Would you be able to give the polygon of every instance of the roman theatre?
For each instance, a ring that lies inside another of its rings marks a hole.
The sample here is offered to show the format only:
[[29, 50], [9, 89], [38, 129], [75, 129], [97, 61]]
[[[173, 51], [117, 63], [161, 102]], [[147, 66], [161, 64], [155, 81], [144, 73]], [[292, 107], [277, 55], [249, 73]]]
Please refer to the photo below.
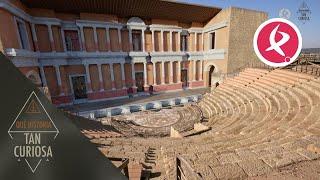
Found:
[[320, 157], [320, 77], [319, 54], [301, 53], [298, 59], [292, 64], [282, 68], [272, 68], [263, 64], [257, 59], [252, 46], [252, 38], [257, 27], [268, 18], [268, 13], [233, 7], [224, 9], [180, 2], [152, 0], [105, 1], [101, 0], [90, 1], [36, 0], [7, 0], [0, 2], [0, 22], [6, 22], [6, 26], [0, 26], [0, 49], [18, 69], [44, 92], [54, 105], [56, 105], [103, 154], [130, 179], [229, 179], [319, 179]]

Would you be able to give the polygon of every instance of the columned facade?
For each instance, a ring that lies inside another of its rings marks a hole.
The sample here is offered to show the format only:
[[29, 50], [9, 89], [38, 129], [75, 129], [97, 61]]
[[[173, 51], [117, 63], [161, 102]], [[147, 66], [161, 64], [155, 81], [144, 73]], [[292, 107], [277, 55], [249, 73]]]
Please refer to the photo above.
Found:
[[[23, 14], [14, 14], [14, 24], [23, 21], [29, 29], [28, 38], [31, 43], [28, 48], [22, 47], [22, 39], [19, 47], [6, 47], [7, 53], [19, 67], [36, 67], [41, 78], [42, 85], [49, 88], [53, 103], [60, 105], [120, 98], [126, 97], [128, 88], [132, 87], [135, 93], [148, 93], [149, 86], [153, 86], [155, 93], [163, 91], [174, 91], [178, 90], [205, 87], [203, 68], [207, 59], [214, 60], [224, 59], [225, 47], [218, 47], [217, 50], [208, 48], [210, 42], [208, 38], [211, 33], [227, 27], [227, 23], [217, 23], [207, 27], [196, 23], [182, 26], [178, 21], [169, 23], [155, 19], [145, 20], [135, 17], [119, 21], [113, 20], [103, 21], [99, 18], [92, 20], [94, 16], [86, 18], [84, 13], [79, 20], [65, 20], [57, 18], [35, 17]], [[30, 59], [28, 64], [18, 60], [19, 58]], [[11, 11], [15, 13], [20, 11]]]

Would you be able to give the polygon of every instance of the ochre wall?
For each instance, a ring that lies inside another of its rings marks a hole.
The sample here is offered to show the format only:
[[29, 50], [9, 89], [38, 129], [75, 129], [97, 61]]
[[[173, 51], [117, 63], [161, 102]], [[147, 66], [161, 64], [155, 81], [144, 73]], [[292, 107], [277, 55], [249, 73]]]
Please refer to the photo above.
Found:
[[133, 86], [132, 81], [132, 67], [131, 67], [132, 65], [128, 63], [125, 63], [124, 65], [125, 71], [125, 75], [126, 87], [130, 87]]
[[198, 22], [192, 22], [191, 25], [191, 27], [202, 28], [203, 26], [203, 24]]
[[173, 82], [176, 83], [177, 83], [179, 78], [178, 75], [179, 71], [180, 71], [182, 70], [178, 69], [178, 63], [181, 63], [179, 62], [173, 62]]
[[114, 77], [115, 81], [116, 89], [121, 89], [122, 87], [122, 83], [121, 72], [121, 68], [120, 64], [113, 64], [114, 72]]
[[125, 52], [129, 52], [130, 51], [129, 36], [129, 31], [127, 30], [122, 30], [121, 33], [122, 46], [122, 50]]
[[161, 67], [161, 63], [159, 62], [157, 63], [156, 64], [156, 84], [161, 84], [162, 74]]
[[156, 24], [169, 25], [177, 26], [178, 25], [178, 21], [171, 20], [157, 19], [152, 19], [151, 22], [152, 24]]
[[155, 43], [154, 41], [155, 45], [155, 51], [157, 51], [157, 52], [162, 50], [161, 43], [162, 43], [161, 40], [161, 32], [159, 31], [154, 31], [154, 39]]
[[215, 66], [215, 72], [217, 72], [226, 73], [227, 71], [227, 64], [225, 59], [221, 59], [217, 60], [205, 60], [203, 63], [203, 79], [205, 83], [206, 86], [208, 86], [209, 72], [211, 66]]
[[47, 9], [35, 8], [31, 8], [30, 10], [29, 8], [29, 13], [31, 16], [42, 17], [56, 18], [54, 10]]
[[198, 33], [197, 36], [197, 47], [196, 51], [202, 51], [203, 50], [202, 39], [202, 34]]
[[165, 62], [164, 64], [165, 72], [165, 83], [169, 83], [170, 69], [169, 70], [170, 66], [169, 68], [170, 64], [169, 62]]
[[177, 32], [173, 32], [172, 35], [172, 51], [176, 51], [175, 52], [180, 50], [180, 47], [178, 43], [178, 33]]
[[51, 46], [49, 38], [48, 29], [49, 28], [45, 25], [36, 25], [35, 27], [37, 36], [38, 38], [38, 44], [40, 52], [50, 52], [51, 50]]
[[6, 48], [20, 48], [18, 37], [18, 32], [16, 23], [15, 23], [13, 15], [3, 9], [0, 9], [0, 21], [3, 25], [0, 26], [0, 35], [3, 47]]
[[67, 21], [74, 21], [78, 19], [80, 19], [80, 18], [79, 14], [65, 13], [56, 12], [56, 14], [55, 12], [56, 18]]
[[167, 52], [169, 49], [169, 32], [165, 31], [163, 33], [163, 50]]
[[55, 46], [55, 50], [58, 52], [60, 52], [64, 51], [63, 49], [63, 45], [62, 40], [60, 27], [56, 26], [52, 26], [53, 37]]
[[56, 77], [56, 72], [54, 67], [52, 66], [46, 66], [48, 67], [44, 67], [45, 74], [48, 86], [51, 96], [58, 96], [59, 94], [59, 90]]
[[153, 71], [153, 64], [152, 63], [148, 63], [147, 66], [147, 81], [148, 85], [153, 85], [154, 84], [153, 80], [154, 76]]
[[259, 61], [254, 51], [252, 40], [255, 32], [261, 23], [265, 21], [268, 17], [267, 13], [266, 13], [238, 8], [231, 8], [231, 12], [229, 36], [229, 43], [228, 50], [229, 54], [228, 61], [228, 72], [232, 72], [236, 70], [240, 67], [244, 66], [249, 63], [255, 61]]
[[109, 50], [107, 48], [106, 33], [106, 30], [103, 28], [98, 28], [96, 29], [98, 40], [98, 47], [99, 51], [105, 51]]
[[110, 68], [109, 64], [104, 64], [100, 67], [102, 67], [102, 74], [104, 82], [104, 89], [106, 90], [110, 90], [112, 89], [112, 85], [110, 72]]
[[89, 65], [90, 77], [91, 83], [91, 87], [93, 92], [96, 92], [100, 90], [100, 84], [99, 80], [98, 69], [97, 65]]
[[110, 28], [109, 33], [110, 31], [110, 39], [111, 51], [116, 52], [114, 51], [118, 51], [120, 50], [119, 46], [118, 31], [119, 30], [115, 29]]
[[117, 16], [113, 15], [103, 14], [87, 13], [80, 13], [80, 19], [87, 20], [97, 21], [112, 22], [118, 22], [118, 20]]
[[94, 36], [93, 32], [93, 28], [85, 27], [83, 28], [85, 39], [86, 51], [91, 52], [92, 52], [96, 51], [95, 46]]
[[147, 52], [151, 52], [153, 49], [152, 40], [152, 36], [150, 35], [152, 35], [150, 31], [148, 32], [149, 31], [145, 31], [145, 49]]
[[189, 61], [185, 63], [188, 63], [188, 80], [191, 81], [195, 78], [193, 78], [194, 74], [193, 76], [194, 73], [193, 68], [194, 64], [193, 61]]

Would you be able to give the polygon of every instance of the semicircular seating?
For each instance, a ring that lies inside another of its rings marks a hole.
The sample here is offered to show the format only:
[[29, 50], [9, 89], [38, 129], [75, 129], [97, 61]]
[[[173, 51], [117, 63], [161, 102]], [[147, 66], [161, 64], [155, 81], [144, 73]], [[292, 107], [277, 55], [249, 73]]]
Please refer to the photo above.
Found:
[[[211, 130], [198, 135], [185, 138], [154, 137], [150, 138], [107, 138], [111, 142], [106, 146], [101, 146], [107, 156], [118, 154], [125, 157], [130, 157], [135, 161], [134, 155], [139, 157], [149, 148], [156, 148], [156, 162], [153, 168], [153, 172], [161, 172], [160, 179], [174, 179], [176, 175], [176, 155], [182, 156], [203, 179], [241, 179], [250, 176], [259, 176], [278, 168], [294, 163], [320, 158], [320, 79], [311, 75], [278, 69], [272, 71], [260, 69], [248, 68], [235, 77], [226, 79], [213, 91], [204, 95], [202, 100], [197, 104], [207, 121], [202, 124], [210, 126]], [[137, 162], [144, 163], [140, 157]]]

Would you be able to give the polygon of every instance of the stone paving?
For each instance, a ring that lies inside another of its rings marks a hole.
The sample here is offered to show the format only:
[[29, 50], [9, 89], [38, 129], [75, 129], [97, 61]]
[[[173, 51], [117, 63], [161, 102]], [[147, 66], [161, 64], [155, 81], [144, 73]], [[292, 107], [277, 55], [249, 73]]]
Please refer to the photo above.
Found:
[[137, 124], [141, 126], [148, 127], [162, 127], [172, 125], [176, 123], [177, 123], [180, 118], [180, 115], [178, 114], [176, 109], [172, 109], [162, 109], [158, 111], [145, 111], [133, 113], [129, 115], [122, 115], [114, 117], [113, 119], [117, 120], [126, 121], [130, 121], [130, 120]]

